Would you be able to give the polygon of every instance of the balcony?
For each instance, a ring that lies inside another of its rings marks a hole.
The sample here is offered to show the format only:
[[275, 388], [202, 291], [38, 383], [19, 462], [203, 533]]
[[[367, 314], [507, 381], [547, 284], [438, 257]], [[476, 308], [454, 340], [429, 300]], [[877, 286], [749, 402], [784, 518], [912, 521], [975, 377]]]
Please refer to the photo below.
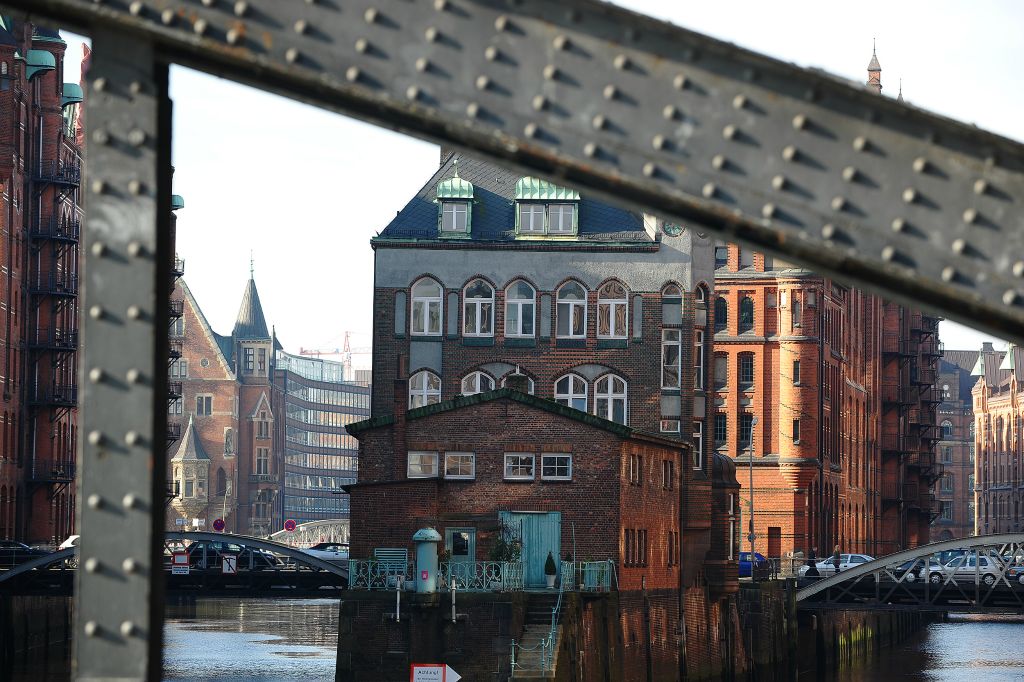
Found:
[[915, 467], [919, 465], [920, 459], [920, 453], [915, 450], [910, 450], [909, 447], [905, 454], [904, 463], [905, 465]]
[[174, 442], [181, 438], [182, 428], [180, 423], [167, 423], [167, 432], [168, 442]]
[[913, 355], [910, 351], [910, 345], [909, 341], [905, 339], [901, 339], [899, 334], [893, 333], [885, 333], [882, 338], [881, 351], [886, 354], [906, 356]]
[[920, 502], [919, 488], [917, 484], [913, 483], [907, 483], [902, 486], [904, 502], [909, 506], [918, 507]]
[[882, 400], [884, 403], [901, 404], [910, 404], [916, 401], [907, 387], [902, 386], [898, 383], [892, 382], [881, 384], [881, 390]]
[[78, 348], [79, 335], [77, 330], [72, 330], [61, 328], [42, 327], [28, 330], [28, 344], [30, 348], [42, 350], [73, 351]]
[[183, 348], [183, 341], [171, 340], [168, 347], [168, 357], [172, 360], [178, 359], [182, 356]]
[[59, 220], [56, 216], [52, 216], [48, 222], [32, 226], [29, 231], [30, 238], [39, 239], [49, 239], [71, 243], [77, 243], [80, 239], [80, 232], [81, 228], [80, 221], [76, 219], [67, 221]]
[[46, 295], [75, 297], [78, 293], [78, 284], [77, 275], [72, 273], [51, 273], [38, 273], [30, 284], [30, 293], [38, 295]]
[[940, 357], [944, 355], [944, 344], [937, 340], [931, 338], [921, 343], [921, 352], [927, 357]]
[[907, 449], [906, 442], [906, 438], [902, 435], [898, 433], [883, 433], [881, 437], [881, 446], [883, 451], [894, 453], [903, 452]]
[[920, 367], [911, 372], [911, 379], [913, 383], [921, 385], [934, 385], [936, 378], [936, 374], [933, 368]]
[[168, 383], [168, 398], [172, 400], [178, 399], [182, 397], [183, 393], [182, 392], [183, 389], [181, 381], [172, 381]]
[[900, 487], [898, 483], [894, 481], [883, 481], [881, 485], [881, 496], [883, 502], [894, 503], [900, 501]]
[[46, 461], [42, 462], [36, 462], [32, 468], [31, 475], [31, 481], [38, 483], [70, 483], [75, 480], [76, 470], [76, 465], [72, 462], [63, 462]]
[[184, 300], [171, 300], [169, 303], [169, 316], [172, 320], [183, 316], [184, 306]]
[[171, 271], [174, 278], [179, 278], [183, 276], [185, 268], [185, 260], [176, 256], [172, 262], [172, 267]]
[[30, 403], [38, 405], [54, 405], [68, 407], [75, 407], [77, 404], [77, 393], [78, 389], [76, 384], [57, 384], [43, 385], [35, 384], [29, 386], [30, 396]]
[[933, 384], [920, 391], [920, 401], [929, 404], [938, 404], [943, 402], [942, 392], [939, 387], [938, 387]]
[[53, 160], [48, 163], [42, 163], [37, 167], [35, 175], [36, 180], [42, 182], [54, 183], [78, 186], [81, 181], [81, 166], [79, 162], [64, 162]]

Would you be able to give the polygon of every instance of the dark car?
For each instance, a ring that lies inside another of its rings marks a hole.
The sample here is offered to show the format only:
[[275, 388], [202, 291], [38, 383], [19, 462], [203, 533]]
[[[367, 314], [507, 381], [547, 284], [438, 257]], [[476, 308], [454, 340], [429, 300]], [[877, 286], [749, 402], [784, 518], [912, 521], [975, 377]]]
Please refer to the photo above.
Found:
[[188, 547], [190, 569], [202, 569], [206, 568], [222, 570], [222, 556], [227, 555], [237, 556], [237, 570], [266, 570], [278, 567], [280, 562], [274, 554], [266, 551], [254, 548], [247, 548], [235, 543], [206, 540], [194, 542]]
[[[915, 558], [907, 561], [897, 566], [890, 568], [892, 575], [897, 581], [910, 582], [914, 582], [927, 579], [925, 570], [925, 558]], [[929, 568], [927, 574], [928, 578], [933, 574], [941, 574], [942, 570], [942, 564], [934, 557], [928, 557]], [[883, 579], [888, 579], [887, 575], [883, 574]]]
[[768, 573], [769, 563], [767, 559], [759, 553], [755, 553], [755, 559], [753, 567], [752, 565], [749, 552], [740, 552], [739, 557], [739, 577], [751, 577], [753, 568], [753, 575], [758, 578], [766, 578]]
[[50, 553], [46, 551], [32, 548], [20, 542], [5, 540], [0, 540], [0, 568], [8, 568], [31, 560]]

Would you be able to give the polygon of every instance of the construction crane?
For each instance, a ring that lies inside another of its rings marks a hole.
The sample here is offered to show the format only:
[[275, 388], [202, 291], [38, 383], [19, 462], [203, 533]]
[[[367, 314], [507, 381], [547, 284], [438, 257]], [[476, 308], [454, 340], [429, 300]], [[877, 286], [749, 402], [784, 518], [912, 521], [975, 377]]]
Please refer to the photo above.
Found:
[[351, 348], [350, 341], [351, 332], [347, 331], [344, 334], [344, 342], [342, 348], [324, 349], [312, 349], [300, 348], [300, 355], [315, 357], [319, 358], [323, 356], [341, 355], [342, 359], [344, 376], [346, 380], [351, 380], [354, 376], [352, 365], [352, 354], [364, 355], [372, 353], [372, 347], [361, 347]]

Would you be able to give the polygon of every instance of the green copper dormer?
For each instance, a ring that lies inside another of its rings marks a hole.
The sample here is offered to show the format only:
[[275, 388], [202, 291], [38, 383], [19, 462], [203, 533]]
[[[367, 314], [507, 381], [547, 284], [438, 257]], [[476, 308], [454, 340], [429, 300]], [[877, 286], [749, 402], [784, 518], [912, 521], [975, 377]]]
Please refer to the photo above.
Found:
[[472, 212], [472, 207], [474, 195], [474, 185], [458, 176], [458, 160], [453, 163], [455, 168], [453, 177], [441, 181], [437, 184], [435, 201], [438, 205], [438, 235], [443, 238], [469, 238], [471, 234]]
[[518, 238], [555, 237], [575, 237], [578, 232], [578, 220], [580, 197], [579, 192], [533, 177], [524, 177], [517, 180], [515, 193], [516, 213], [516, 234]]
[[180, 195], [172, 194], [171, 201], [171, 210], [174, 211], [185, 208], [185, 203], [184, 198]]
[[69, 106], [69, 105], [83, 102], [84, 98], [83, 90], [79, 84], [66, 82], [63, 85], [61, 104], [62, 108]]
[[26, 63], [26, 77], [29, 81], [37, 74], [56, 69], [56, 63], [54, 55], [47, 50], [32, 49], [27, 51], [25, 59]]

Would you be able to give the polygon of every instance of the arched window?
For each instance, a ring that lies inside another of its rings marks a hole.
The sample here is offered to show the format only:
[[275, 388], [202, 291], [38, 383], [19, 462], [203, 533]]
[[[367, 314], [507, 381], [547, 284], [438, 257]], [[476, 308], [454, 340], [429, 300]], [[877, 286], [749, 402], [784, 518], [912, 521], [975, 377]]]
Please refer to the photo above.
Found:
[[627, 384], [623, 379], [615, 375], [606, 375], [597, 381], [595, 388], [595, 397], [594, 412], [599, 417], [623, 424], [627, 424]]
[[440, 402], [441, 390], [440, 378], [435, 374], [429, 371], [424, 370], [416, 373], [411, 378], [409, 384], [409, 403], [410, 409]]
[[708, 290], [705, 284], [701, 283], [695, 288], [694, 293], [694, 297], [695, 301], [703, 303], [707, 301], [708, 294]]
[[586, 291], [579, 283], [572, 281], [565, 284], [557, 291], [557, 308], [556, 312], [557, 320], [557, 338], [584, 338], [586, 334]]
[[681, 298], [682, 294], [680, 287], [674, 283], [669, 283], [664, 286], [661, 293], [664, 298]]
[[597, 331], [598, 337], [609, 338], [625, 338], [627, 334], [628, 303], [627, 298], [627, 291], [623, 285], [615, 281], [610, 281], [601, 286], [598, 291], [598, 306]]
[[746, 296], [740, 300], [739, 317], [739, 333], [752, 332], [754, 325], [754, 303], [752, 297]]
[[412, 288], [412, 297], [411, 335], [440, 335], [443, 306], [442, 296], [443, 290], [440, 284], [433, 279], [425, 278], [415, 283]]
[[728, 303], [724, 297], [720, 296], [716, 298], [714, 308], [714, 324], [716, 332], [723, 331], [727, 328], [728, 320]]
[[489, 284], [480, 279], [475, 279], [468, 284], [464, 291], [464, 336], [493, 336], [494, 301], [494, 290]]
[[224, 429], [224, 454], [229, 455], [234, 454], [234, 446], [233, 429], [229, 427]]
[[227, 481], [225, 472], [223, 468], [219, 467], [217, 470], [215, 482], [216, 488], [216, 496], [225, 496], [227, 493]]
[[535, 289], [525, 281], [517, 280], [508, 286], [505, 296], [506, 300], [505, 323], [505, 337], [533, 337], [535, 333]]
[[[527, 392], [531, 395], [535, 395], [535, 383], [533, 378], [526, 376], [527, 388]], [[501, 380], [501, 387], [506, 387], [509, 377], [514, 375], [516, 372], [511, 372], [504, 376]]]
[[559, 403], [578, 410], [586, 412], [588, 403], [588, 386], [586, 381], [578, 375], [574, 374], [568, 374], [557, 380], [555, 384], [555, 400]]
[[942, 439], [949, 439], [953, 438], [953, 423], [949, 420], [945, 420], [941, 423], [942, 435]]
[[461, 394], [467, 396], [489, 391], [494, 390], [494, 379], [489, 375], [483, 372], [477, 371], [465, 376], [461, 383]]

